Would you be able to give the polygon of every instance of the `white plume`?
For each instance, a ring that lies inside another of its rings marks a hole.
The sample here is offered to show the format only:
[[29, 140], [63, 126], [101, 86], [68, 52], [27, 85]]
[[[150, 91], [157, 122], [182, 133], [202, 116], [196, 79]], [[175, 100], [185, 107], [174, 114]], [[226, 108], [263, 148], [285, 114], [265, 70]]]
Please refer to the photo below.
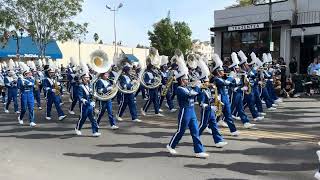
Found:
[[207, 65], [204, 61], [200, 59], [198, 62], [197, 60], [198, 66], [201, 70], [201, 77], [199, 78], [209, 77], [210, 73], [210, 71]]
[[15, 63], [14, 62], [12, 59], [10, 59], [8, 65], [8, 69], [10, 70], [14, 70]]
[[248, 64], [251, 65], [252, 65], [256, 63], [257, 58], [255, 53], [253, 51], [250, 55], [252, 61]]
[[247, 59], [249, 59], [247, 57], [241, 49], [238, 53], [239, 56], [241, 60], [239, 64], [247, 63]]
[[229, 66], [229, 68], [239, 65], [239, 63], [240, 63], [238, 58], [237, 53], [233, 52], [231, 55], [232, 64]]
[[161, 66], [164, 65], [168, 64], [168, 56], [166, 56], [162, 55], [161, 58]]
[[212, 69], [214, 70], [218, 68], [218, 67], [222, 67], [223, 65], [223, 63], [220, 58], [218, 54], [213, 54], [213, 60], [215, 63], [215, 67]]

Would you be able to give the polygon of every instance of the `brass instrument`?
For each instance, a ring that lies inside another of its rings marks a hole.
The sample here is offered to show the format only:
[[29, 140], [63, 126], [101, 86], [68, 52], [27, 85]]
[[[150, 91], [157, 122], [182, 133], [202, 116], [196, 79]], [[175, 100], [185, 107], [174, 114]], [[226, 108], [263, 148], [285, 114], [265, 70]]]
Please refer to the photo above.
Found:
[[137, 76], [138, 75], [135, 75], [131, 73], [130, 72], [129, 76], [133, 84], [133, 87], [129, 90], [123, 88], [120, 84], [119, 78], [122, 74], [123, 73], [121, 69], [118, 73], [118, 76], [115, 78], [116, 86], [121, 93], [128, 94], [134, 93], [139, 90], [140, 85], [140, 81]]
[[58, 96], [62, 93], [60, 92], [61, 90], [60, 82], [59, 84], [57, 77], [54, 81], [53, 87], [55, 90], [55, 95]]
[[149, 89], [154, 89], [158, 87], [162, 84], [162, 78], [160, 72], [156, 69], [154, 68], [150, 71], [154, 74], [152, 75], [155, 75], [154, 79], [155, 79], [154, 83], [150, 85], [147, 85], [144, 81], [145, 72], [146, 74], [147, 72], [148, 71], [144, 70], [141, 72], [139, 77], [142, 85], [146, 88]]
[[106, 101], [111, 99], [116, 96], [116, 95], [118, 92], [118, 88], [116, 85], [117, 79], [118, 81], [117, 76], [114, 80], [108, 79], [110, 83], [111, 81], [112, 83], [112, 89], [106, 93], [99, 93], [96, 88], [96, 84], [99, 79], [100, 73], [104, 73], [108, 71], [111, 68], [112, 60], [110, 61], [108, 58], [107, 54], [101, 50], [96, 50], [90, 55], [91, 59], [90, 61], [92, 66], [92, 69], [97, 73], [95, 77], [92, 81], [92, 97], [98, 100], [102, 101]]
[[35, 79], [35, 81], [34, 86], [35, 90], [39, 90], [40, 88], [41, 81], [39, 79]]
[[218, 91], [217, 87], [215, 85], [214, 90], [214, 106], [218, 107], [217, 108], [216, 115], [216, 117], [218, 117], [222, 115], [223, 108], [223, 104], [224, 105], [219, 98]]
[[251, 95], [252, 89], [249, 79], [245, 76], [244, 77], [244, 85], [247, 86], [248, 89], [245, 91], [245, 94], [249, 95], [250, 93]]
[[173, 72], [169, 79], [168, 80], [166, 84], [164, 89], [162, 90], [161, 95], [162, 96], [166, 96], [170, 87], [171, 87], [175, 79], [174, 74], [173, 76]]

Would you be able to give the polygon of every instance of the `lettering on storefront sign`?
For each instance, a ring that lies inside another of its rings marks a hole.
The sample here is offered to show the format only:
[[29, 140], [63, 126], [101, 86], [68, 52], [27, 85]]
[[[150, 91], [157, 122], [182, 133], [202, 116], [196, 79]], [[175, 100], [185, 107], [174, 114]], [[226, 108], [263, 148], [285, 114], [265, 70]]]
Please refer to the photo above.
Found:
[[228, 31], [240, 31], [244, 30], [255, 29], [264, 28], [264, 24], [262, 23], [258, 24], [250, 24], [246, 25], [232, 26], [228, 27]]
[[[20, 57], [32, 58], [36, 58], [40, 56], [36, 54], [20, 54]], [[9, 55], [6, 57], [15, 57], [18, 55]], [[51, 58], [51, 56], [45, 56], [45, 58]]]

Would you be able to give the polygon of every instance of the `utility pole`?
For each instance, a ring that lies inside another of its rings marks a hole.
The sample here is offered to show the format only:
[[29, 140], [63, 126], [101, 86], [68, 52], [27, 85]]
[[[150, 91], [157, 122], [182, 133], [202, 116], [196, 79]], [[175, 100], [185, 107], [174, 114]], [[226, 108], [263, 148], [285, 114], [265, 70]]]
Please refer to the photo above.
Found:
[[268, 2], [269, 6], [269, 45], [270, 51], [273, 51], [273, 47], [272, 36], [272, 0], [269, 0], [269, 4]]

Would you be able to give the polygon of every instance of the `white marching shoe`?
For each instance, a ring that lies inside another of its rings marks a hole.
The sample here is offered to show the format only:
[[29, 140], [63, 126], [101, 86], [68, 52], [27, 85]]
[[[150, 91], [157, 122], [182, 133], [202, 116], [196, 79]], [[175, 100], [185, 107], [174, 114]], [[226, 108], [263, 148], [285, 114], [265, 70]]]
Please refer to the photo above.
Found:
[[172, 113], [177, 111], [178, 110], [174, 108], [169, 111]]
[[244, 124], [244, 128], [249, 129], [255, 126], [255, 124], [252, 124], [248, 122]]
[[237, 116], [232, 115], [232, 118], [236, 120], [241, 120], [241, 118]]
[[264, 116], [260, 116], [258, 117], [253, 119], [253, 121], [260, 121], [264, 119]]
[[142, 120], [138, 119], [135, 119], [131, 121], [135, 122], [142, 122]]
[[161, 109], [159, 109], [159, 112], [163, 112], [163, 110]]
[[320, 180], [320, 172], [318, 171], [317, 171], [314, 176], [317, 180]]
[[31, 122], [30, 125], [30, 127], [35, 127], [37, 124], [33, 122]]
[[123, 121], [123, 119], [117, 115], [116, 114], [116, 119], [119, 121]]
[[276, 104], [272, 104], [272, 107], [277, 107], [280, 106]]
[[205, 158], [209, 157], [209, 154], [205, 153], [206, 152], [202, 152], [200, 153], [196, 153], [196, 157], [199, 158]]
[[227, 123], [222, 120], [221, 119], [218, 123], [219, 126], [223, 127], [228, 128], [228, 127]]
[[112, 125], [111, 128], [112, 130], [116, 130], [120, 128], [119, 127], [115, 125]]
[[21, 120], [19, 115], [18, 117], [18, 121], [20, 125], [23, 125], [24, 123], [22, 119]]
[[75, 131], [78, 136], [81, 136], [82, 135], [81, 131], [75, 128]]
[[68, 113], [72, 115], [76, 114], [75, 113], [74, 111], [69, 110]]
[[166, 147], [169, 152], [171, 155], [175, 155], [179, 153], [174, 149], [172, 149], [168, 144]]
[[262, 112], [259, 112], [259, 115], [262, 116], [266, 116], [266, 113]]
[[96, 132], [92, 134], [93, 137], [97, 137], [101, 136], [101, 133], [97, 132]]
[[42, 107], [38, 107], [39, 110], [42, 110]]
[[231, 133], [230, 132], [231, 136], [235, 136], [236, 137], [240, 135], [239, 131], [236, 131]]
[[142, 109], [144, 108], [141, 108], [141, 114], [144, 116], [146, 116], [146, 112]]
[[65, 115], [61, 116], [60, 115], [58, 119], [60, 120], [58, 121], [61, 121], [67, 116]]
[[9, 110], [7, 109], [5, 109], [5, 113], [9, 113]]
[[51, 117], [46, 117], [47, 120], [51, 120]]
[[266, 110], [273, 111], [277, 109], [275, 107], [271, 107]]
[[208, 127], [207, 126], [205, 130], [210, 134], [212, 134], [212, 130]]
[[316, 152], [316, 153], [318, 157], [320, 163], [320, 150], [319, 150], [317, 151]]
[[164, 117], [164, 115], [160, 113], [156, 114], [155, 115], [160, 117]]
[[221, 148], [228, 144], [227, 142], [222, 141], [220, 142], [215, 144], [214, 146], [218, 148]]

